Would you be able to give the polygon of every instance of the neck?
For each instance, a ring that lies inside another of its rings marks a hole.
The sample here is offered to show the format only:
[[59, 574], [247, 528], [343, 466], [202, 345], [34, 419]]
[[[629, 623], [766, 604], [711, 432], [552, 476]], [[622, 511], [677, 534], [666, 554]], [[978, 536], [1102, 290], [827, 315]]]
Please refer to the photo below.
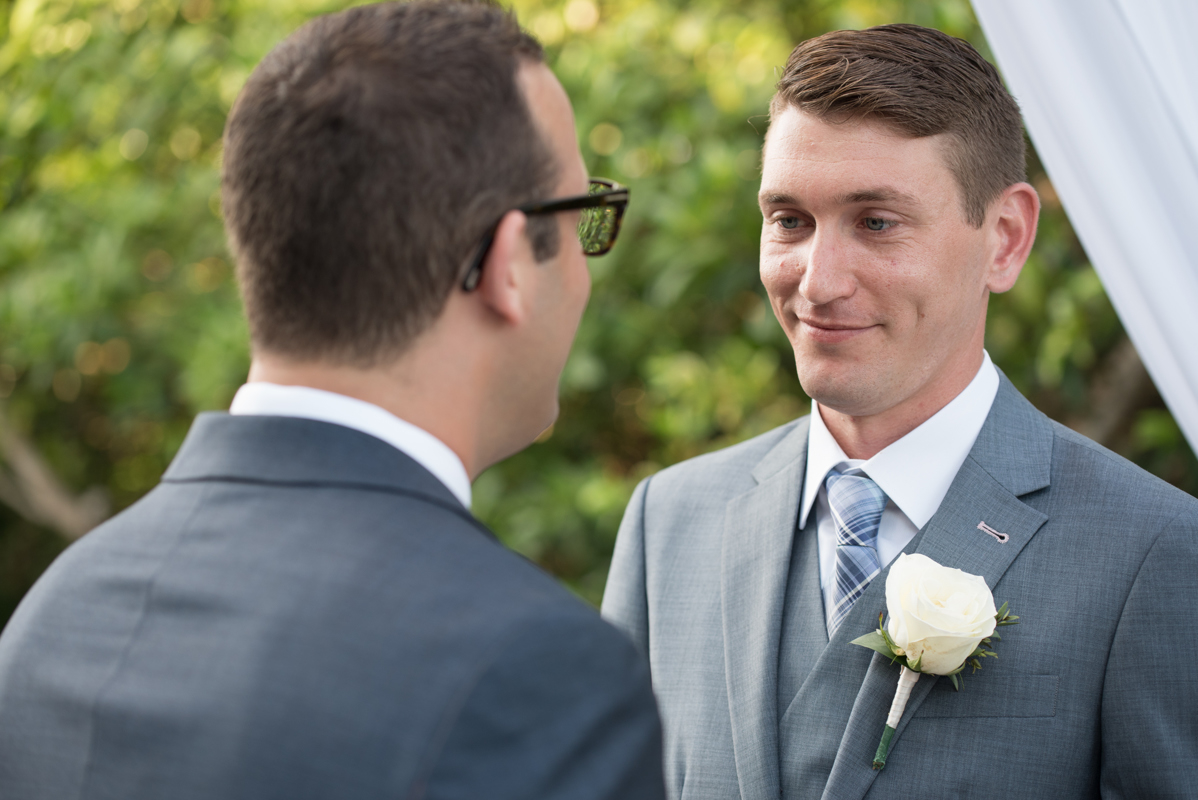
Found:
[[416, 348], [392, 362], [371, 368], [361, 368], [322, 361], [298, 360], [256, 350], [247, 381], [316, 388], [371, 403], [435, 436], [459, 456], [471, 480], [486, 466], [480, 453], [479, 421], [485, 417], [479, 402], [479, 393], [470, 390], [467, 370], [457, 372], [428, 368], [429, 356]]
[[979, 346], [975, 352], [971, 352], [957, 367], [947, 370], [945, 375], [937, 382], [900, 403], [879, 413], [862, 415], [846, 414], [821, 404], [818, 410], [826, 427], [846, 455], [852, 459], [867, 460], [920, 426], [947, 405], [969, 386], [983, 363], [983, 352]]

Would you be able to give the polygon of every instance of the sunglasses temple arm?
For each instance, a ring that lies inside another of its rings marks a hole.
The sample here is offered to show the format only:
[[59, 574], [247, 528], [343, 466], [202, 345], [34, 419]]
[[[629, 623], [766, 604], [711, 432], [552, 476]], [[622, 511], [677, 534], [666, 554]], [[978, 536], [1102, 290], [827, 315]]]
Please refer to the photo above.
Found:
[[493, 227], [485, 235], [476, 251], [469, 268], [464, 276], [461, 287], [466, 292], [472, 292], [477, 286], [481, 278], [482, 266], [493, 240], [496, 231]]

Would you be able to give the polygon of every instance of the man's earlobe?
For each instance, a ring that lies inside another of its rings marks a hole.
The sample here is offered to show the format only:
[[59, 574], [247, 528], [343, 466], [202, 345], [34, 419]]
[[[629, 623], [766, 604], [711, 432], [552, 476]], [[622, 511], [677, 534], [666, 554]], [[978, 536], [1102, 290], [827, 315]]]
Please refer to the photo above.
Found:
[[528, 310], [524, 295], [526, 288], [522, 267], [531, 259], [531, 251], [526, 235], [527, 217], [520, 211], [513, 210], [504, 215], [498, 226], [483, 265], [481, 278], [477, 290], [479, 298], [485, 306], [502, 320], [510, 324], [518, 324], [524, 320]]
[[1035, 240], [1040, 206], [1038, 195], [1032, 186], [1024, 181], [1008, 187], [995, 203], [996, 218], [994, 222], [995, 245], [987, 286], [991, 292], [1000, 293], [1010, 290], [1014, 285], [1029, 255]]

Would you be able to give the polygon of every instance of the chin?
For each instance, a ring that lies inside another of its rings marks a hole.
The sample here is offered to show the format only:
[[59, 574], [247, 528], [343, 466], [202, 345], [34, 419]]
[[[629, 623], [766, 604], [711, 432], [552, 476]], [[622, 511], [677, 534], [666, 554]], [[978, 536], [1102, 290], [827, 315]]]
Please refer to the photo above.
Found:
[[806, 370], [801, 363], [798, 368], [798, 378], [803, 391], [822, 406], [849, 416], [867, 416], [877, 404], [877, 389], [875, 380], [877, 375], [867, 375], [864, 369], [813, 369], [809, 363]]
[[560, 414], [560, 405], [555, 392], [551, 404], [535, 417], [529, 416], [527, 430], [531, 435], [527, 437], [526, 446], [534, 442], [553, 426]]

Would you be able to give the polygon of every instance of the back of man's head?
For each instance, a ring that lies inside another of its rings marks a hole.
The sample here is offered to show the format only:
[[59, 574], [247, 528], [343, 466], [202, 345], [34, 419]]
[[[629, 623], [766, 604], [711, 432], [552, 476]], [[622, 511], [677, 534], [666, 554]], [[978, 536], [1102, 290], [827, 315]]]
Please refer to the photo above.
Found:
[[935, 30], [914, 25], [896, 24], [861, 30], [834, 31], [806, 41], [793, 50], [770, 107], [774, 117], [789, 107], [831, 122], [866, 120], [880, 121], [904, 136], [921, 137], [948, 133], [947, 164], [960, 186], [966, 219], [976, 227], [982, 224], [988, 204], [1011, 185], [1026, 180], [1025, 147], [1019, 107], [1003, 85], [994, 67], [966, 42]]
[[[541, 45], [521, 30], [512, 15], [489, 3], [419, 1], [352, 8], [308, 23], [272, 51], [254, 70], [228, 119], [223, 160], [222, 205], [256, 351], [292, 359], [370, 367], [402, 353], [440, 314], [469, 256], [488, 227], [511, 207], [550, 194], [558, 168], [529, 111], [516, 79], [520, 64], [542, 62]], [[537, 258], [550, 257], [556, 245], [551, 226], [529, 226]]]

